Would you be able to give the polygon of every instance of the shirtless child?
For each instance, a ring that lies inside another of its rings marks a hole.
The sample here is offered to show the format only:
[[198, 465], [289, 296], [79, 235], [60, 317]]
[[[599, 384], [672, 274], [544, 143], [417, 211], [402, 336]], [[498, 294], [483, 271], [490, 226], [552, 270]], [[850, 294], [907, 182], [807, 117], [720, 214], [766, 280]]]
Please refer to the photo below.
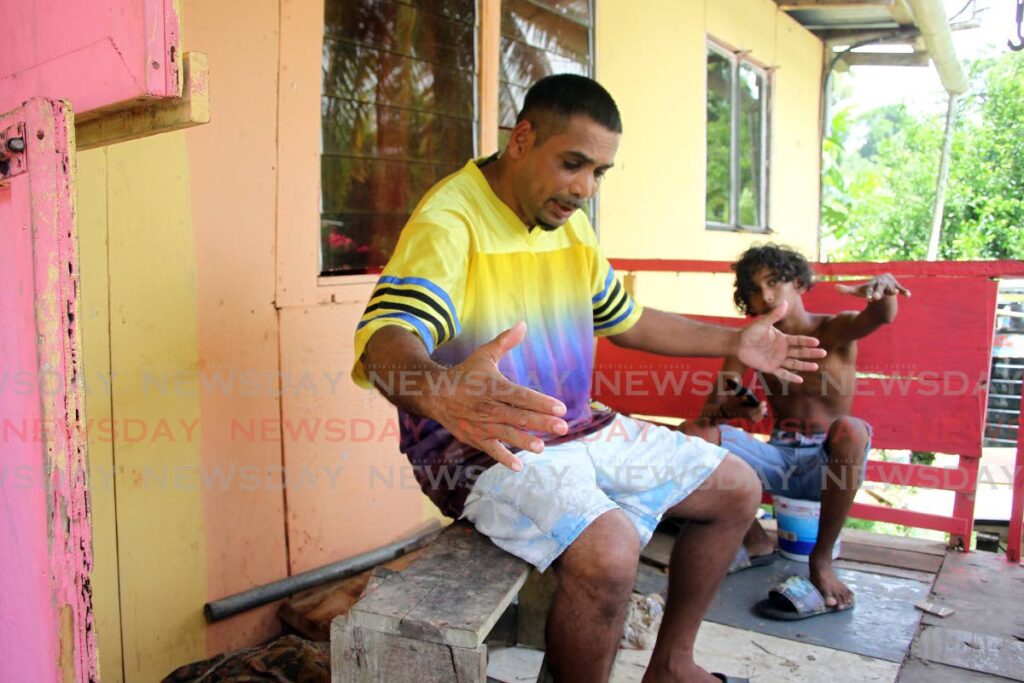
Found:
[[[797, 252], [771, 244], [749, 248], [732, 267], [736, 274], [734, 298], [738, 308], [749, 315], [760, 315], [783, 305], [789, 306], [776, 327], [788, 334], [815, 336], [828, 353], [815, 372], [801, 373], [803, 384], [783, 384], [772, 376], [759, 376], [772, 410], [774, 422], [770, 442], [764, 443], [743, 430], [718, 421], [741, 419], [752, 424], [764, 418], [768, 406], [742, 390], [710, 395], [700, 419], [682, 424], [680, 430], [723, 446], [747, 462], [757, 472], [768, 491], [794, 498], [822, 501], [817, 542], [809, 557], [809, 578], [831, 609], [847, 609], [853, 605], [853, 593], [834, 573], [831, 553], [861, 482], [872, 431], [867, 423], [850, 415], [855, 386], [856, 341], [896, 318], [898, 294], [911, 295], [890, 274], [880, 275], [859, 286], [836, 285], [840, 292], [867, 299], [864, 309], [832, 315], [805, 311], [801, 295], [813, 285], [813, 274], [806, 260]], [[772, 554], [774, 544], [755, 520], [742, 541], [750, 559]], [[727, 358], [722, 369], [722, 380], [739, 379], [747, 369], [735, 358]]]

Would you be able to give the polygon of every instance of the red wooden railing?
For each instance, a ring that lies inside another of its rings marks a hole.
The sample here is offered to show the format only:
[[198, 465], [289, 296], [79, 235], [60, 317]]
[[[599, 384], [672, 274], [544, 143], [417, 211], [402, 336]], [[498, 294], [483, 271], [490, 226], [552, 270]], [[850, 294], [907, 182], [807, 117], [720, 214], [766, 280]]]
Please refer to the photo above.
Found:
[[[869, 460], [867, 474], [868, 481], [955, 491], [952, 515], [924, 513], [871, 504], [854, 504], [850, 514], [854, 517], [948, 532], [951, 545], [969, 546], [979, 468], [991, 358], [998, 278], [1024, 277], [1024, 261], [957, 262], [824, 263], [813, 265], [819, 277], [866, 277], [890, 271], [914, 293], [912, 299], [901, 298], [898, 320], [859, 342], [857, 391], [852, 412], [873, 425], [873, 447], [951, 453], [960, 456], [955, 469]], [[672, 359], [621, 349], [601, 339], [595, 364], [594, 397], [624, 412], [657, 416], [691, 418], [697, 416], [708, 392], [693, 391], [696, 386], [706, 388], [721, 364], [721, 359]], [[731, 273], [729, 262], [686, 260], [612, 259], [613, 267], [622, 272]], [[1008, 557], [1019, 562], [1024, 501], [1024, 424], [1019, 432]], [[830, 312], [859, 308], [859, 303], [823, 282], [804, 295], [808, 310]], [[714, 322], [737, 325], [744, 321], [737, 318], [704, 318]]]

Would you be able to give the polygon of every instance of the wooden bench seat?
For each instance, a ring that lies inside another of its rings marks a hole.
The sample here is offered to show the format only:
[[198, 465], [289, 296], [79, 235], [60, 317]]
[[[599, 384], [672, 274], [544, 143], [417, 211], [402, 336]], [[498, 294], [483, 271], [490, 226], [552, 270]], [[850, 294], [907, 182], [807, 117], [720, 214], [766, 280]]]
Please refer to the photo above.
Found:
[[332, 683], [381, 682], [394, 683], [435, 681], [473, 683], [486, 681], [486, 637], [526, 582], [532, 568], [529, 564], [505, 552], [467, 525], [456, 522], [445, 530], [420, 558], [403, 571], [384, 578], [344, 616], [335, 619], [331, 625]]

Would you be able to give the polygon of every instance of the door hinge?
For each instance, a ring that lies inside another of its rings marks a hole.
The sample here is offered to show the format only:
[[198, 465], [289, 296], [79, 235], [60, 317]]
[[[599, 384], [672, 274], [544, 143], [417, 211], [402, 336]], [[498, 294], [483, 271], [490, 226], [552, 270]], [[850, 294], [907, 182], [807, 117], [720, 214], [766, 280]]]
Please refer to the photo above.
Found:
[[26, 141], [24, 123], [19, 123], [0, 131], [0, 182], [24, 173], [27, 169]]

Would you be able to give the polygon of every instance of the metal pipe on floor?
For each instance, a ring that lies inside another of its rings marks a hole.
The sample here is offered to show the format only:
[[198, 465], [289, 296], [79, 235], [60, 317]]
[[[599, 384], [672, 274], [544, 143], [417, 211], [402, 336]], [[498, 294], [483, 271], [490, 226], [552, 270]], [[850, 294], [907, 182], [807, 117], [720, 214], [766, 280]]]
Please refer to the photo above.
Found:
[[331, 581], [343, 579], [371, 568], [426, 545], [440, 533], [441, 527], [438, 522], [416, 536], [396, 542], [369, 552], [298, 574], [230, 596], [206, 603], [203, 607], [207, 622], [213, 623]]

